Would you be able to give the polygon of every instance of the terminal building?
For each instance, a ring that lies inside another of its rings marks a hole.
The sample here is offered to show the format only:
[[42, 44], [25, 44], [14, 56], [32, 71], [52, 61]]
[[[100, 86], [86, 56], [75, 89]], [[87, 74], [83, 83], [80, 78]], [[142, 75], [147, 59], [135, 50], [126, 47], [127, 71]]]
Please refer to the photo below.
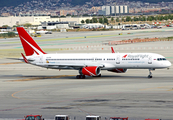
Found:
[[129, 12], [129, 7], [125, 5], [120, 5], [122, 6], [102, 6], [102, 9], [98, 11], [98, 15], [117, 15], [122, 14], [120, 15], [124, 14], [128, 14]]
[[56, 21], [58, 22], [44, 22], [40, 23], [43, 25], [39, 26], [38, 27], [39, 31], [41, 29], [45, 29], [49, 30], [58, 28], [59, 29], [69, 29], [70, 23], [71, 22], [60, 22]]

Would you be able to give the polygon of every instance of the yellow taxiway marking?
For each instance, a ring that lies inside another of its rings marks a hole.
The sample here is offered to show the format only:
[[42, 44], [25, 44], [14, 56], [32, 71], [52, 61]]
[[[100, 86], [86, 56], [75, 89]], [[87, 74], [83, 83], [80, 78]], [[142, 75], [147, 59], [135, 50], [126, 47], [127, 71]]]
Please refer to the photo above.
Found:
[[[25, 99], [23, 98], [22, 98], [14, 96], [15, 94], [25, 91], [34, 89], [38, 89], [38, 87], [36, 88], [27, 89], [19, 91], [18, 91], [12, 94], [11, 96], [14, 98], [21, 99]], [[30, 98], [29, 100], [31, 100]], [[41, 88], [41, 87], [40, 86], [40, 88]]]
[[166, 91], [173, 91], [173, 87], [172, 89]]
[[4, 63], [0, 64], [1, 65], [7, 65], [12, 64], [16, 64], [25, 63], [23, 62], [13, 62], [11, 63]]
[[[154, 89], [156, 90], [156, 89], [169, 89], [165, 91], [173, 91], [173, 86], [162, 86], [162, 87], [145, 88], [145, 89], [140, 89], [140, 91], [145, 91], [145, 90], [154, 90]], [[171, 87], [172, 87], [172, 88]], [[171, 88], [171, 89], [170, 89]]]
[[31, 81], [43, 79], [48, 79], [59, 78], [64, 77], [75, 76], [73, 75], [62, 75], [58, 76], [54, 76], [40, 77], [29, 78], [16, 80], [10, 80], [6, 82], [18, 82]]

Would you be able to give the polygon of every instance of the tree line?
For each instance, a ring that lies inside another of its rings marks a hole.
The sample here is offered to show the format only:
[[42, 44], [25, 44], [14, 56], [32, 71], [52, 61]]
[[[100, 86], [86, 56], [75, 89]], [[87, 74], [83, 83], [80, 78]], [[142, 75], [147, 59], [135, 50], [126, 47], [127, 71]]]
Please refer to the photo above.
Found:
[[[27, 27], [31, 27], [33, 25], [29, 23], [24, 23], [26, 24], [18, 25], [13, 25], [13, 27], [18, 27], [22, 26]], [[10, 28], [10, 26], [8, 25], [4, 25], [1, 27]]]
[[121, 17], [116, 18], [116, 22], [121, 22], [121, 21], [125, 22], [134, 21], [154, 21], [155, 19], [155, 21], [159, 20], [160, 21], [165, 20], [169, 20], [167, 19], [173, 20], [173, 15], [169, 14], [170, 15], [165, 15], [151, 16], [146, 16], [132, 17], [128, 16], [124, 18], [119, 18]]
[[15, 33], [13, 32], [10, 32], [6, 33], [0, 34], [0, 37], [7, 38], [11, 37], [15, 37]]
[[83, 20], [82, 19], [81, 23], [87, 23], [87, 24], [91, 23], [95, 23], [108, 24], [108, 19], [105, 17], [101, 18], [97, 18], [87, 19], [85, 21]]

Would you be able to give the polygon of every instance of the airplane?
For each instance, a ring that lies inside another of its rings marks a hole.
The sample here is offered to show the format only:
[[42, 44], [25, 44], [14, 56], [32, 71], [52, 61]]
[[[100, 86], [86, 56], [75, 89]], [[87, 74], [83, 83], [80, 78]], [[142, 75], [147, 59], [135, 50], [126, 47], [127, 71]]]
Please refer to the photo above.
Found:
[[112, 72], [119, 73], [123, 73], [127, 72], [128, 69], [148, 69], [149, 73], [148, 78], [152, 78], [152, 71], [156, 69], [170, 68], [171, 64], [165, 57], [159, 54], [153, 53], [115, 53], [115, 52], [111, 46], [112, 53], [69, 53], [49, 54], [43, 51], [33, 39], [25, 30], [23, 27], [17, 27], [17, 29], [25, 54], [21, 53], [22, 57], [18, 59], [29, 64], [46, 68], [55, 69], [69, 69], [78, 70], [80, 74], [75, 77], [78, 79], [83, 79], [87, 76], [100, 77], [101, 75], [101, 70], [106, 70]]

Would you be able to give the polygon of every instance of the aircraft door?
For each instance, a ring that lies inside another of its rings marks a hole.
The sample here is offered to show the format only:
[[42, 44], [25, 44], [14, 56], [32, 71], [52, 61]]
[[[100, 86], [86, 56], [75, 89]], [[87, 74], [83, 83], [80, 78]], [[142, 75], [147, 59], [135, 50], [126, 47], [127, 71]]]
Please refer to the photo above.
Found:
[[39, 63], [43, 63], [43, 56], [41, 55], [39, 59]]
[[117, 55], [116, 60], [116, 64], [120, 64], [120, 55]]
[[148, 64], [152, 64], [152, 56], [149, 56], [148, 60]]

